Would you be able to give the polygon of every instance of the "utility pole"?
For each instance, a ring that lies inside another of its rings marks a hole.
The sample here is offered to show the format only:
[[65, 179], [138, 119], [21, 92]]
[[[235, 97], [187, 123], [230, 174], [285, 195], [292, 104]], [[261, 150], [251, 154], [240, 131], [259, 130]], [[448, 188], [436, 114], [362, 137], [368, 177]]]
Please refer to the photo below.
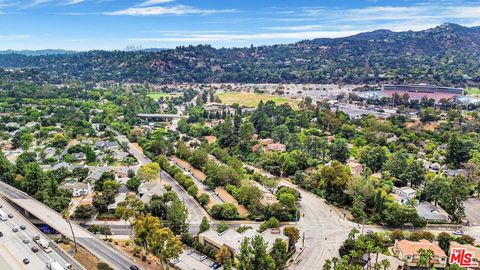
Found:
[[305, 238], [305, 232], [303, 232], [302, 243], [302, 248], [304, 248], [305, 244], [304, 246]]
[[76, 239], [72, 225], [70, 220], [70, 216], [68, 215], [67, 214], [66, 220], [68, 223], [70, 227], [72, 234], [74, 242], [74, 247], [76, 253], [77, 251], [77, 244]]

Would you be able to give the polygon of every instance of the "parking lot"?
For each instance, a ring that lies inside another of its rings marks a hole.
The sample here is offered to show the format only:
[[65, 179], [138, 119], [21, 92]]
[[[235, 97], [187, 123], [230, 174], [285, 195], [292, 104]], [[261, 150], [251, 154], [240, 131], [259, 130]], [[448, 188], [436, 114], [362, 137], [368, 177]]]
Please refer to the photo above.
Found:
[[471, 225], [480, 225], [480, 198], [470, 198], [464, 202], [465, 212], [465, 213], [467, 220], [469, 220]]
[[[176, 263], [175, 266], [183, 270], [210, 270], [214, 269], [211, 266], [213, 262], [214, 261], [208, 258], [201, 260], [202, 254], [195, 252], [190, 253], [187, 249], [181, 254], [179, 256], [179, 262]], [[221, 268], [216, 268], [219, 269], [223, 269], [223, 267], [219, 267]]]

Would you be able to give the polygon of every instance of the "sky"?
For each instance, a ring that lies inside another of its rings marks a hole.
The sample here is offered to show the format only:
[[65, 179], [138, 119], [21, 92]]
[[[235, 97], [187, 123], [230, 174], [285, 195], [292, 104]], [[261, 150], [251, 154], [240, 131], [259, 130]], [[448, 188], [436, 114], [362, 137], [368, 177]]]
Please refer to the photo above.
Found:
[[12, 49], [17, 50], [59, 49], [80, 50], [102, 49], [109, 50], [124, 49], [128, 46], [147, 48], [171, 48], [182, 45], [210, 44], [215, 47], [241, 47], [253, 45], [267, 45], [294, 42], [305, 39], [342, 37], [378, 29], [389, 29], [394, 31], [423, 30], [448, 22], [469, 26], [480, 26], [480, 0], [342, 0], [231, 0], [0, 0], [0, 50]]

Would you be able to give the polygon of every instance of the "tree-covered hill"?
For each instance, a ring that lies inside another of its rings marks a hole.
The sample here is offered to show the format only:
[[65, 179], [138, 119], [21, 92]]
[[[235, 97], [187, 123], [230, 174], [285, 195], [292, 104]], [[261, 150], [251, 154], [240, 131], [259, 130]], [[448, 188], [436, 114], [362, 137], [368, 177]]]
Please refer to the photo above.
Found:
[[407, 83], [434, 83], [444, 85], [463, 85], [480, 83], [480, 27], [465, 27], [454, 24], [444, 24], [437, 27], [422, 31], [394, 32], [387, 30], [378, 30], [343, 38], [305, 40], [298, 43], [244, 48], [226, 48], [216, 49], [207, 45], [182, 47], [166, 50], [126, 52], [122, 51], [93, 51], [70, 54], [29, 55], [10, 53], [0, 55], [0, 68], [30, 68], [19, 74], [17, 71], [4, 71], [8, 77], [25, 78], [41, 81], [48, 77], [49, 82], [59, 83], [73, 78], [91, 82], [111, 80], [121, 82], [214, 82], [331, 83], [378, 83], [382, 82]]

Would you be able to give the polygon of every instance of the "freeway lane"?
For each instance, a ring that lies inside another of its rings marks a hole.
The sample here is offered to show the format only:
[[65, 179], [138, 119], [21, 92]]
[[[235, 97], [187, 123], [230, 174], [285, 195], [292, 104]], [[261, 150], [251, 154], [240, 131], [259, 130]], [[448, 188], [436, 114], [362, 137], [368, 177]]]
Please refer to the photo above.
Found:
[[[71, 231], [68, 223], [64, 220], [60, 214], [41, 203], [28, 196], [28, 195], [2, 182], [0, 185], [0, 193], [13, 202], [38, 218], [65, 236], [71, 238]], [[135, 264], [133, 260], [87, 231], [73, 222], [72, 224], [78, 243], [87, 249], [100, 259], [104, 261], [114, 268], [120, 270], [124, 269], [127, 270], [131, 265]]]

